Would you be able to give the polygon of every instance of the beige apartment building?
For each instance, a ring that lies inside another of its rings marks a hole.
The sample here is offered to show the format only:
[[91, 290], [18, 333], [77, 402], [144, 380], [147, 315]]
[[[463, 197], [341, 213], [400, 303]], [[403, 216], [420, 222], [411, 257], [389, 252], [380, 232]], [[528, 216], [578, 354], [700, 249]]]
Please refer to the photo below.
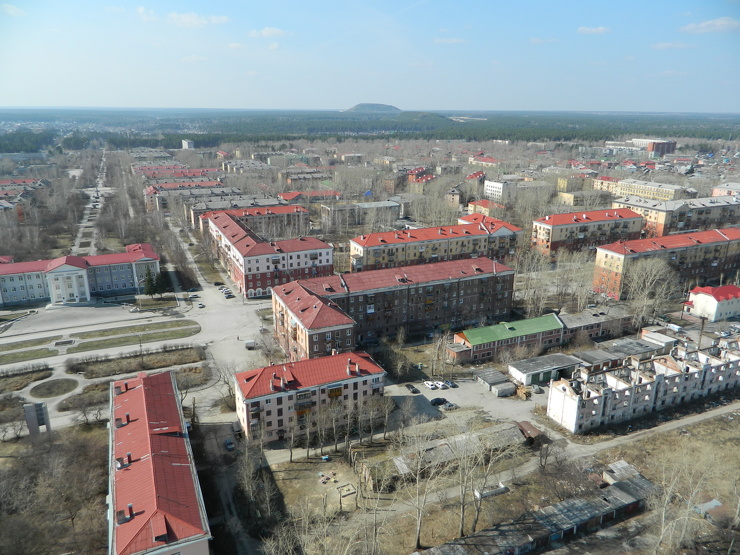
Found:
[[478, 223], [462, 223], [455, 225], [375, 233], [359, 236], [350, 240], [350, 251], [352, 271], [370, 270], [482, 256], [499, 259], [510, 255], [515, 247], [522, 230], [504, 221], [481, 216]]

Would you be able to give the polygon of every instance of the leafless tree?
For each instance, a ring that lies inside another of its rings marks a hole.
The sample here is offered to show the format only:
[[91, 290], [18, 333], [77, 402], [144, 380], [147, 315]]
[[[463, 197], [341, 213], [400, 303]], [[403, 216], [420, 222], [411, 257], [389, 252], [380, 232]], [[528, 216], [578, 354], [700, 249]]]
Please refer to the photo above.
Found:
[[637, 328], [657, 313], [662, 311], [669, 301], [678, 295], [677, 284], [680, 280], [675, 270], [670, 267], [666, 261], [660, 258], [645, 258], [629, 261], [624, 275], [624, 288], [633, 316], [633, 323]]

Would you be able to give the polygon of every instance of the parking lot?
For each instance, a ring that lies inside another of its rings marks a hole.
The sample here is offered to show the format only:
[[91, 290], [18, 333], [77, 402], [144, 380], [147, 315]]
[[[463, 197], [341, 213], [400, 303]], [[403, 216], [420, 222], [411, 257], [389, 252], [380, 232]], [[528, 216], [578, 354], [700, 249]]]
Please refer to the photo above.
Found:
[[390, 385], [385, 388], [385, 395], [393, 398], [397, 405], [401, 406], [407, 398], [413, 399], [414, 414], [424, 414], [432, 418], [437, 418], [454, 415], [455, 411], [446, 411], [440, 407], [431, 406], [430, 400], [437, 398], [442, 398], [459, 406], [461, 411], [468, 408], [480, 408], [496, 420], [512, 421], [532, 420], [532, 412], [537, 404], [545, 405], [547, 401], [548, 388], [544, 386], [542, 394], [533, 394], [531, 398], [526, 401], [522, 400], [517, 397], [500, 398], [476, 381], [471, 379], [455, 381], [458, 387], [441, 390], [432, 390], [428, 388], [421, 382], [413, 382], [414, 386], [419, 390], [419, 394], [413, 394], [404, 386], [405, 382], [397, 385]]

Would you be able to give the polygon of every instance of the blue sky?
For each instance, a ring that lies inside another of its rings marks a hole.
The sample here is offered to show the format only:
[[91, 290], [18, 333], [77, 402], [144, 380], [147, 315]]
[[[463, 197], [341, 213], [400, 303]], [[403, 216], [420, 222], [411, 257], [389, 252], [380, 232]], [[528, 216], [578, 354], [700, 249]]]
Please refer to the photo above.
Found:
[[308, 1], [279, 0], [203, 2], [159, 0], [155, 2], [31, 0], [0, 1], [0, 106], [170, 107], [272, 109], [344, 109], [361, 102], [389, 103], [405, 110], [558, 110], [740, 112], [740, 0], [611, 0], [508, 0]]

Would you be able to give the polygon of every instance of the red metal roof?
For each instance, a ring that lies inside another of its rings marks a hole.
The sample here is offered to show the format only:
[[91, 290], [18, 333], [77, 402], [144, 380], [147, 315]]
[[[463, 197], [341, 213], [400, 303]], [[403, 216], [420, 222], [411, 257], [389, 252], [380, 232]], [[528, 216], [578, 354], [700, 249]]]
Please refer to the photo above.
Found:
[[483, 200], [472, 201], [467, 204], [474, 206], [480, 206], [484, 208], [489, 210], [493, 208], [500, 209], [505, 209], [505, 206], [486, 199], [481, 199]]
[[64, 265], [68, 265], [83, 269], [89, 266], [102, 266], [114, 264], [132, 263], [144, 259], [159, 260], [159, 256], [153, 251], [151, 245], [147, 243], [142, 243], [125, 246], [127, 252], [83, 257], [67, 256], [51, 260], [42, 260], [29, 262], [11, 263], [0, 264], [0, 275], [6, 275], [36, 272], [46, 272]]
[[334, 303], [318, 295], [314, 294], [297, 282], [292, 282], [280, 288], [277, 296], [283, 300], [286, 307], [303, 326], [310, 330], [317, 330], [337, 326], [351, 326], [356, 322]]
[[740, 287], [733, 285], [726, 285], [718, 287], [696, 287], [689, 292], [694, 295], [701, 294], [705, 294], [712, 297], [719, 302], [736, 298], [740, 298]]
[[477, 171], [473, 173], [472, 173], [467, 176], [466, 175], [466, 179], [479, 179], [483, 177], [485, 177], [486, 174], [482, 171]]
[[212, 216], [223, 214], [227, 214], [239, 218], [278, 215], [293, 213], [306, 213], [310, 212], [306, 208], [299, 206], [290, 206], [278, 205], [280, 206], [263, 207], [257, 208], [220, 210], [207, 212], [199, 216], [202, 219], [208, 219]]
[[180, 399], [173, 382], [173, 373], [167, 372], [150, 375], [140, 374], [137, 378], [113, 382], [112, 389], [111, 442], [111, 479], [113, 543], [111, 553], [123, 555], [135, 554], [201, 537], [205, 540], [211, 538], [190, 449], [184, 433], [182, 416], [179, 407]]
[[593, 179], [595, 179], [603, 181], [618, 182], [620, 181], [620, 178], [613, 177], [607, 176], [600, 176], [595, 178]]
[[661, 237], [628, 241], [622, 241], [597, 247], [601, 250], [607, 250], [618, 254], [625, 255], [670, 249], [677, 249], [691, 247], [701, 244], [723, 243], [729, 241], [740, 241], [740, 227], [729, 227], [721, 229], [710, 230], [699, 232], [670, 235]]
[[[489, 216], [484, 215], [480, 213], [473, 213], [459, 218], [458, 223], [470, 223], [477, 224], [481, 223], [489, 225], [499, 226], [513, 232], [520, 232], [523, 230], [514, 225], [502, 220]], [[491, 202], [489, 201], [479, 201], [482, 202]]]
[[282, 193], [278, 193], [278, 197], [288, 201], [303, 197], [312, 198], [328, 198], [332, 197], [341, 198], [342, 193], [332, 190], [321, 190], [319, 191], [297, 191]]
[[[348, 379], [364, 376], [382, 375], [386, 372], [366, 353], [360, 351], [317, 358], [282, 364], [278, 364], [236, 374], [235, 378], [244, 399], [252, 399], [284, 391], [293, 391], [316, 386], [341, 382]], [[348, 374], [348, 365], [350, 370]]]
[[555, 226], [593, 223], [618, 220], [621, 219], [636, 219], [642, 217], [632, 210], [624, 208], [617, 209], [573, 212], [547, 216], [534, 221], [538, 223], [555, 227]]
[[178, 182], [154, 184], [147, 187], [144, 191], [145, 195], [153, 195], [165, 190], [187, 189], [192, 188], [201, 188], [224, 187], [223, 183], [219, 181], [197, 181], [193, 182]]
[[385, 232], [380, 232], [356, 237], [350, 240], [361, 247], [372, 247], [384, 245], [400, 244], [441, 239], [452, 239], [469, 236], [483, 236], [492, 234], [501, 227], [499, 222], [470, 223], [455, 225]]

